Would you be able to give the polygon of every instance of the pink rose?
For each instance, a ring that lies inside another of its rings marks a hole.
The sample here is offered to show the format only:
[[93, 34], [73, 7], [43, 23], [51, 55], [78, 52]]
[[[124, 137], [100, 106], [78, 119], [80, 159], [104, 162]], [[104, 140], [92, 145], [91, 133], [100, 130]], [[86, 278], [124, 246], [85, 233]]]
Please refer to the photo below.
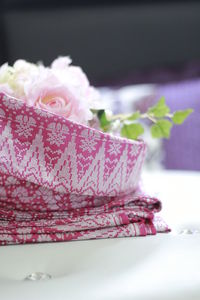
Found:
[[71, 57], [59, 57], [53, 61], [51, 65], [51, 68], [54, 69], [59, 69], [57, 70], [68, 68], [68, 67], [71, 63], [73, 61], [69, 58]]
[[75, 88], [80, 94], [81, 95], [85, 95], [86, 92], [89, 86], [89, 82], [87, 77], [80, 67], [70, 65], [71, 61], [68, 57], [61, 57], [55, 60], [54, 60], [51, 66], [51, 68], [52, 72], [56, 75], [59, 80], [65, 84], [69, 84]]
[[80, 123], [87, 124], [88, 120], [92, 119], [92, 115], [87, 101], [81, 97], [79, 89], [75, 88], [70, 81], [65, 80], [61, 80], [59, 76], [53, 70], [46, 68], [41, 67], [38, 77], [33, 79], [33, 81], [28, 83], [25, 88], [26, 100], [28, 104], [47, 110], [56, 114], [61, 115], [67, 118]]
[[64, 83], [69, 84], [75, 89], [77, 94], [84, 100], [82, 101], [86, 101], [91, 109], [104, 109], [104, 106], [102, 105], [102, 101], [100, 101], [100, 96], [99, 92], [95, 88], [91, 86], [88, 79], [86, 75], [80, 67], [71, 65], [71, 59], [68, 57], [60, 57], [53, 61], [53, 62], [51, 66], [52, 70], [56, 75], [59, 79], [61, 81]]
[[88, 121], [92, 120], [93, 116], [90, 109], [98, 109], [101, 102], [99, 95], [96, 89], [90, 86], [89, 82], [87, 77], [80, 67], [71, 65], [71, 59], [68, 57], [59, 57], [58, 59], [54, 60], [50, 68], [29, 63], [23, 60], [18, 60], [12, 67], [5, 63], [0, 69], [0, 91], [20, 99], [26, 102], [30, 105], [35, 106], [65, 117], [74, 121], [88, 125]]

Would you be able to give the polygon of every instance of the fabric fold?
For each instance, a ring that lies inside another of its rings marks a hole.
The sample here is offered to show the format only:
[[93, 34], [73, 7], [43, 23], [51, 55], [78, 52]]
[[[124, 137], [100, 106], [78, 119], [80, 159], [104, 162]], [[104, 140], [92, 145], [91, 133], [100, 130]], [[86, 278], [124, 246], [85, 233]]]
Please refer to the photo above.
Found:
[[161, 210], [161, 204], [158, 199], [145, 194], [139, 187], [140, 174], [145, 155], [146, 147], [143, 141], [133, 141], [109, 135], [88, 127], [70, 121], [64, 118], [34, 107], [29, 107], [22, 101], [0, 94], [0, 245], [74, 240], [145, 235], [169, 231], [167, 226], [161, 219], [157, 219], [153, 216]]

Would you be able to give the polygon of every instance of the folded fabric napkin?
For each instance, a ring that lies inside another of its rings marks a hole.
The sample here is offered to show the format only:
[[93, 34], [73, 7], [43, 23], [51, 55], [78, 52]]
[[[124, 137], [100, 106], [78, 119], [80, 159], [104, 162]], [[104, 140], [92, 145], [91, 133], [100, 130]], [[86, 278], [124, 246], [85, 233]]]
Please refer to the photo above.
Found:
[[139, 187], [139, 182], [141, 170], [144, 159], [146, 147], [143, 141], [133, 141], [109, 135], [88, 127], [73, 122], [62, 117], [37, 108], [28, 106], [22, 101], [9, 97], [2, 93], [0, 97], [0, 245], [75, 240], [145, 235], [168, 231], [167, 225], [159, 218], [154, 218], [154, 213], [160, 211], [161, 205], [159, 200], [145, 194]]

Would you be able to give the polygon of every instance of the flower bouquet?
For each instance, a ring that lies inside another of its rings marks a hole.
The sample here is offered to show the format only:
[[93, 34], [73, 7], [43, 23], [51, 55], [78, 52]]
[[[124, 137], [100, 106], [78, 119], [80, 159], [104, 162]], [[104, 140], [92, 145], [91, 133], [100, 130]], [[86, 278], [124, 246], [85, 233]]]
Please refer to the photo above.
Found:
[[152, 136], [157, 137], [168, 137], [173, 123], [180, 124], [190, 114], [191, 110], [181, 111], [171, 114], [163, 98], [145, 113], [135, 112], [128, 115], [116, 115], [108, 114], [101, 105], [100, 95], [96, 89], [90, 85], [86, 76], [80, 68], [71, 65], [71, 60], [67, 57], [62, 57], [55, 60], [49, 69], [41, 64], [35, 65], [19, 59], [12, 68], [6, 64], [0, 68], [0, 245], [102, 238], [145, 235], [169, 231], [168, 227], [155, 213], [160, 211], [161, 205], [159, 200], [144, 193], [139, 184], [140, 175], [145, 155], [146, 147], [145, 143], [137, 138], [143, 133], [142, 119], [146, 118], [152, 121]]

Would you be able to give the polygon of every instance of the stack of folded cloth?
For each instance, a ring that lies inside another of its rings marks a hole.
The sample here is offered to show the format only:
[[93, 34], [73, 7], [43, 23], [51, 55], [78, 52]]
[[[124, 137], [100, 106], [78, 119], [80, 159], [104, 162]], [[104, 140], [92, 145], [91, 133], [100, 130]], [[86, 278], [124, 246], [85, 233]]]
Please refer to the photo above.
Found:
[[100, 132], [100, 131], [73, 122], [62, 117], [37, 108], [28, 106], [22, 101], [0, 94], [0, 245], [46, 242], [55, 242], [73, 240], [141, 236], [160, 232], [168, 232], [168, 228], [162, 219], [153, 215], [161, 210], [161, 204], [159, 200], [144, 194], [139, 186], [140, 174], [144, 159], [146, 147], [143, 141], [132, 141]]

